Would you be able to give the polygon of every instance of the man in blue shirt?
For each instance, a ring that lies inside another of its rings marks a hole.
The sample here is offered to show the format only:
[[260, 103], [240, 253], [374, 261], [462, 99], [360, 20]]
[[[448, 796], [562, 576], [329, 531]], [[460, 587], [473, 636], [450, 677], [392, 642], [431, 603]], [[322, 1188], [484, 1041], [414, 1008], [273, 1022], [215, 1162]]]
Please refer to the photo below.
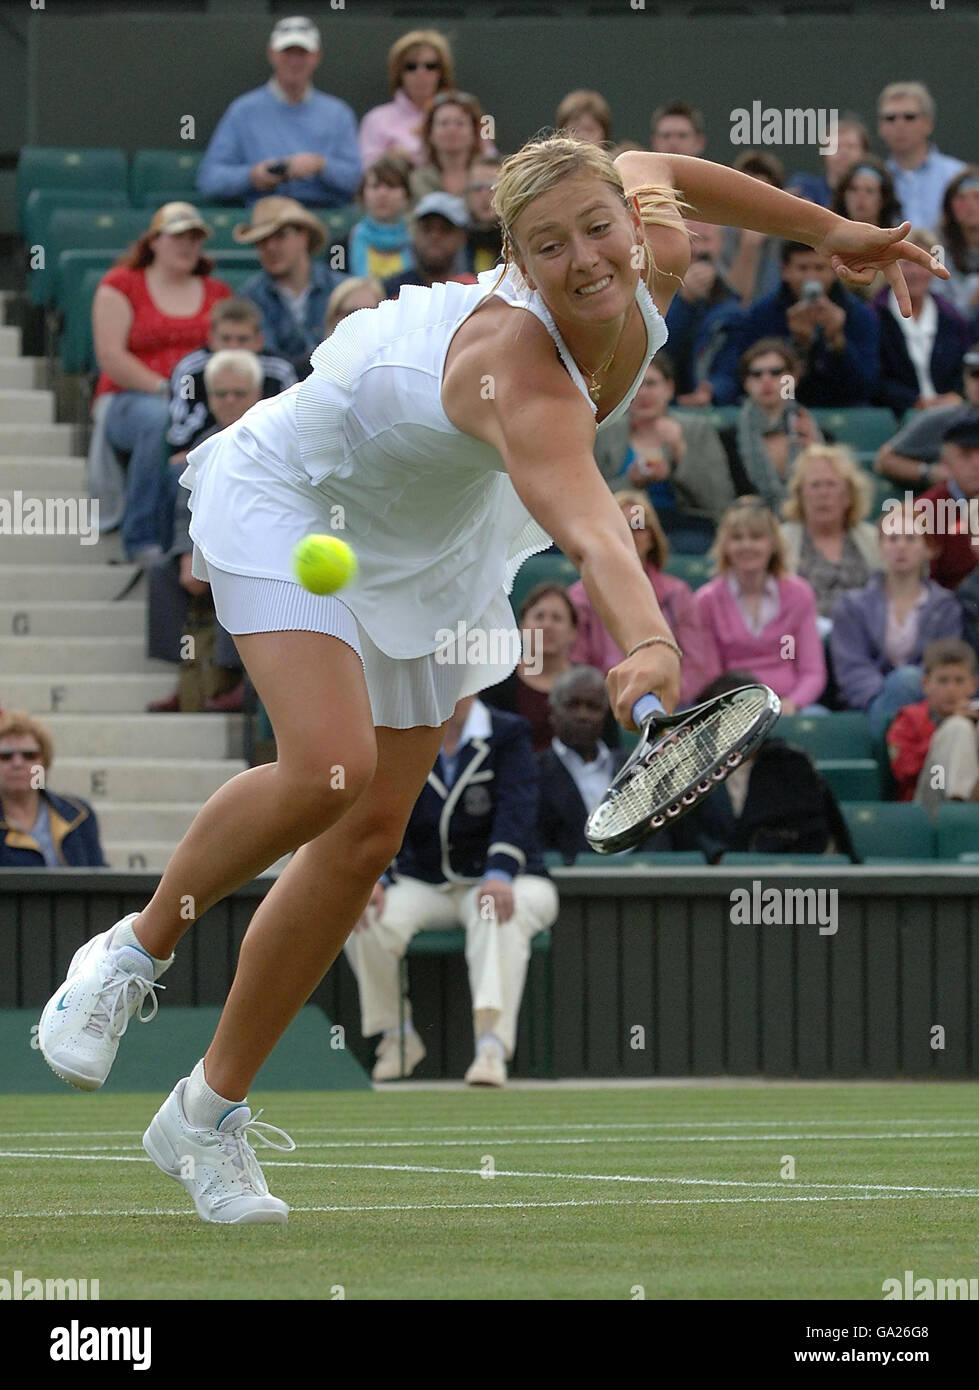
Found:
[[249, 222], [238, 224], [231, 233], [238, 244], [256, 246], [263, 270], [242, 284], [240, 295], [258, 305], [262, 316], [262, 335], [267, 352], [289, 360], [300, 379], [310, 372], [309, 355], [323, 339], [326, 304], [333, 289], [347, 277], [329, 268], [323, 260], [315, 259], [325, 244], [325, 231], [318, 218], [293, 199], [272, 196], [255, 202]]
[[218, 123], [198, 171], [197, 185], [203, 196], [248, 204], [274, 190], [310, 206], [339, 207], [352, 201], [362, 170], [355, 113], [346, 102], [314, 89], [311, 78], [322, 57], [320, 31], [304, 16], [281, 19], [272, 32], [267, 55], [274, 74], [268, 83], [234, 100]]
[[935, 119], [935, 104], [928, 89], [920, 82], [898, 82], [885, 87], [878, 99], [878, 131], [891, 156], [885, 162], [894, 180], [896, 193], [904, 216], [914, 227], [935, 231], [940, 220], [943, 195], [948, 184], [965, 166], [961, 160], [942, 154], [930, 141]]
[[798, 402], [807, 407], [845, 407], [869, 404], [877, 381], [879, 368], [879, 331], [877, 318], [870, 306], [838, 285], [828, 258], [801, 243], [784, 242], [781, 249], [782, 285], [776, 292], [763, 298], [732, 323], [725, 345], [717, 357], [711, 375], [714, 404], [736, 403], [741, 393], [738, 366], [742, 353], [761, 338], [774, 337], [790, 339], [805, 364], [797, 388]]

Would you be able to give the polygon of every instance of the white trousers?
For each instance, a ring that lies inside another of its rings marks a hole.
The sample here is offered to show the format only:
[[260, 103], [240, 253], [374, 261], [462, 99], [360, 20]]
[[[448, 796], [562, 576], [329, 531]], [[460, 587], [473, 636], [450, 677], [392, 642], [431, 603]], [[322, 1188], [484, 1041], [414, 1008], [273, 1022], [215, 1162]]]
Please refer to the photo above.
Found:
[[[976, 723], [964, 716], [952, 716], [943, 720], [930, 741], [928, 752], [916, 786], [914, 801], [924, 805], [933, 817], [945, 799], [953, 797], [967, 802], [971, 798], [979, 780], [979, 746]], [[933, 770], [939, 767], [944, 771], [944, 788], [935, 789], [931, 786]]]
[[[466, 954], [473, 1011], [489, 1010], [496, 1017], [490, 1028], [501, 1040], [510, 1058], [515, 1046], [517, 1020], [528, 967], [531, 938], [557, 920], [558, 897], [554, 882], [538, 875], [521, 874], [513, 881], [514, 915], [502, 923], [480, 911], [481, 885], [454, 884], [437, 886], [404, 876], [387, 888], [383, 912], [379, 916], [365, 915], [367, 924], [352, 932], [344, 947], [359, 985], [363, 1036], [368, 1037], [399, 1025], [399, 961], [417, 931], [462, 925], [466, 933]], [[411, 1019], [410, 1003], [406, 1003], [406, 1021]]]

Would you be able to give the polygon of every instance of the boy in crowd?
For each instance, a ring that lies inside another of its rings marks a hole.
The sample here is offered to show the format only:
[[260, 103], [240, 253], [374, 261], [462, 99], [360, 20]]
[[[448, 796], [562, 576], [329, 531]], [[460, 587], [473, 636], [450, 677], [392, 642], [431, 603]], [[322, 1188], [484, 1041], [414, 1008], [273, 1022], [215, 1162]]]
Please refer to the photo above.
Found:
[[897, 799], [922, 803], [933, 817], [944, 800], [979, 800], [979, 760], [977, 730], [979, 711], [974, 705], [977, 687], [975, 654], [966, 642], [948, 637], [929, 644], [924, 653], [924, 700], [901, 708], [888, 730], [887, 743], [891, 764], [898, 788]]

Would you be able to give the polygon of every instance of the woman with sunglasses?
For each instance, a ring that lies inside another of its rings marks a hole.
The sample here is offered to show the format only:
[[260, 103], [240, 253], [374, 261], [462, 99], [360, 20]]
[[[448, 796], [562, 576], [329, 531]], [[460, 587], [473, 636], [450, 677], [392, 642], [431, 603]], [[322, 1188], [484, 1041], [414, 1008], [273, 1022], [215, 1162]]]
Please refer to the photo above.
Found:
[[363, 167], [367, 168], [382, 155], [401, 156], [413, 167], [426, 162], [426, 152], [421, 137], [421, 130], [428, 107], [437, 92], [454, 87], [455, 80], [453, 55], [448, 40], [437, 29], [412, 30], [395, 41], [387, 54], [387, 71], [391, 100], [368, 111], [361, 121], [358, 137]]
[[[470, 284], [406, 287], [398, 298], [348, 317], [313, 356], [313, 374], [191, 452], [182, 482], [191, 492], [194, 574], [210, 581], [219, 618], [235, 640], [275, 731], [278, 761], [238, 773], [208, 800], [172, 857], [152, 901], [88, 941], [42, 1014], [38, 1045], [52, 1069], [81, 1090], [103, 1085], [130, 1017], [155, 990], [181, 936], [208, 908], [294, 849], [248, 926], [227, 1003], [208, 1051], [175, 1086], [143, 1136], [156, 1166], [186, 1187], [202, 1220], [224, 1223], [287, 1221], [287, 1203], [270, 1193], [248, 1139], [258, 1131], [245, 1097], [264, 1061], [334, 960], [394, 857], [458, 700], [505, 679], [520, 653], [508, 592], [523, 561], [555, 541], [576, 567], [599, 617], [625, 656], [606, 677], [613, 712], [630, 729], [634, 701], [650, 691], [671, 711], [679, 700], [681, 651], [668, 628], [623, 517], [594, 461], [595, 431], [626, 413], [652, 357], [666, 340], [665, 314], [691, 258], [681, 214], [817, 244], [843, 282], [864, 281], [882, 264], [903, 296], [902, 257], [932, 265], [930, 256], [902, 242], [904, 228], [882, 230], [843, 221], [828, 211], [699, 158], [634, 151], [612, 159], [595, 145], [558, 137], [531, 141], [503, 163], [493, 200], [506, 234], [506, 263]], [[300, 539], [341, 526], [359, 558], [358, 576], [337, 595], [315, 596], [296, 583], [292, 555]], [[522, 856], [501, 841], [492, 860], [504, 857], [517, 875]]]
[[53, 757], [53, 742], [48, 728], [25, 712], [12, 710], [0, 714], [0, 868], [106, 867], [96, 817], [90, 805], [80, 798], [54, 794], [45, 784]]
[[794, 389], [801, 371], [801, 362], [792, 344], [783, 339], [771, 337], [758, 340], [740, 357], [739, 372], [746, 396], [735, 424], [722, 428], [719, 433], [727, 454], [735, 495], [757, 494], [776, 512], [787, 494], [788, 482], [796, 458], [808, 444], [824, 442], [822, 433], [811, 414], [795, 402]]

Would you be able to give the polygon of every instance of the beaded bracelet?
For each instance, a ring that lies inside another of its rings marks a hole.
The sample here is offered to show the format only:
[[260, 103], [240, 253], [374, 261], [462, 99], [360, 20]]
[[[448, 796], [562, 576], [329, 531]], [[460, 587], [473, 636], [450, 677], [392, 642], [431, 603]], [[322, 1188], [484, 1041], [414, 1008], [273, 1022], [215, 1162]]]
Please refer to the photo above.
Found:
[[672, 639], [661, 635], [657, 635], [646, 639], [636, 644], [626, 655], [626, 659], [630, 658], [635, 652], [646, 646], [659, 643], [668, 646], [677, 656], [682, 662], [683, 656], [683, 652], [676, 642]]

